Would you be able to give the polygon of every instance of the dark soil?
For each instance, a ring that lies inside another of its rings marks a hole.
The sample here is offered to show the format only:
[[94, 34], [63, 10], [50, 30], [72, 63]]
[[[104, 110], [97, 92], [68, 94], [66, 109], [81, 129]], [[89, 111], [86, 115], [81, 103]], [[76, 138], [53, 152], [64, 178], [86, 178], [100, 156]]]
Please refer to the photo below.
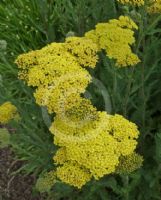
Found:
[[3, 148], [5, 149], [0, 149], [0, 200], [44, 200], [44, 198], [38, 195], [33, 195], [33, 187], [35, 180], [33, 176], [27, 176], [19, 173], [17, 174], [13, 174], [13, 172], [17, 170], [22, 166], [22, 162], [18, 161], [15, 161], [14, 158], [13, 154], [9, 148]]

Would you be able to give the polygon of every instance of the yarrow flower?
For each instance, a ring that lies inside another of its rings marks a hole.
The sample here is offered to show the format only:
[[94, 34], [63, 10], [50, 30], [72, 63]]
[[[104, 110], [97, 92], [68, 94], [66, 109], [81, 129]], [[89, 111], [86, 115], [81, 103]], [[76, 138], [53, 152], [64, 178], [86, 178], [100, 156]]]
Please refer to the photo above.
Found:
[[149, 2], [148, 11], [148, 12], [152, 14], [159, 13], [157, 14], [161, 13], [161, 0], [152, 0]]
[[[157, 14], [161, 13], [161, 0], [151, 0], [147, 1], [147, 9], [148, 13], [153, 14]], [[121, 4], [126, 5], [137, 6], [139, 7], [144, 5], [145, 4], [145, 0], [116, 0]]]
[[92, 40], [98, 45], [99, 49], [104, 49], [106, 52], [107, 56], [111, 59], [117, 60], [116, 61], [116, 65], [119, 67], [124, 67], [132, 65], [135, 65], [140, 62], [140, 60], [137, 55], [132, 52], [131, 47], [135, 42], [134, 33], [133, 29], [138, 29], [137, 25], [128, 17], [126, 16], [120, 16], [118, 20], [116, 19], [111, 20], [107, 23], [100, 23], [96, 25], [96, 29], [88, 32], [84, 36]]
[[120, 3], [123, 4], [127, 4], [135, 6], [140, 6], [144, 5], [145, 1], [144, 3], [144, 0], [116, 0]]
[[72, 162], [68, 162], [66, 163], [62, 166], [58, 167], [56, 173], [57, 177], [62, 181], [66, 183], [74, 186], [80, 189], [81, 189], [83, 185], [84, 185], [90, 180], [91, 176], [88, 172], [87, 170], [80, 166], [76, 163]]
[[[53, 43], [39, 50], [34, 54], [29, 52], [29, 55], [25, 54], [21, 55], [17, 58], [16, 62], [22, 70], [20, 72], [20, 78], [26, 80], [29, 86], [37, 87], [36, 91], [34, 95], [38, 104], [42, 106], [47, 106], [49, 112], [61, 113], [63, 108], [60, 106], [65, 104], [67, 96], [70, 102], [70, 96], [74, 94], [79, 94], [84, 93], [86, 88], [91, 80], [91, 77], [88, 71], [82, 68], [78, 62], [78, 58], [73, 55], [67, 50], [70, 47], [64, 43]], [[87, 63], [88, 59], [86, 53], [88, 53], [90, 45], [83, 44], [81, 51], [81, 55], [86, 55], [86, 62], [84, 56], [82, 59]], [[97, 59], [96, 52], [93, 48], [94, 44], [91, 48], [91, 59], [95, 60], [92, 66], [96, 66], [96, 57]], [[81, 43], [84, 40], [90, 41], [86, 39], [81, 39]], [[26, 68], [24, 67], [26, 62]], [[33, 62], [31, 61], [33, 57]]]
[[[117, 67], [133, 65], [139, 63], [139, 58], [131, 51], [131, 45], [135, 43], [134, 33], [133, 29], [138, 29], [137, 25], [128, 17], [122, 16], [117, 20], [111, 20], [107, 23], [101, 23], [96, 26], [96, 29], [86, 33], [84, 37], [68, 37], [64, 43], [53, 43], [39, 50], [30, 52], [19, 56], [16, 61], [20, 69], [19, 77], [27, 82], [28, 86], [33, 86], [36, 90], [34, 94], [37, 104], [47, 107], [49, 113], [55, 113], [56, 115], [52, 124], [50, 130], [54, 137], [54, 142], [59, 148], [53, 158], [57, 168], [54, 173], [48, 174], [44, 180], [45, 188], [48, 188], [55, 177], [60, 180], [75, 187], [80, 188], [93, 178], [97, 180], [107, 174], [115, 173], [117, 166], [119, 167], [120, 157], [130, 155], [135, 151], [139, 132], [136, 125], [119, 115], [110, 115], [105, 112], [99, 112], [92, 104], [90, 100], [83, 97], [85, 91], [92, 78], [87, 69], [96, 67], [98, 59], [97, 53], [103, 49], [106, 51], [108, 57], [116, 60]], [[44, 179], [40, 179], [39, 184], [41, 188]]]
[[0, 124], [5, 124], [9, 122], [11, 120], [18, 117], [17, 109], [14, 105], [9, 102], [6, 102], [0, 106]]
[[99, 112], [99, 119], [95, 120], [87, 125], [86, 124], [82, 127], [70, 127], [70, 125], [66, 124], [62, 121], [56, 118], [49, 130], [55, 135], [54, 140], [55, 144], [61, 147], [57, 152], [53, 158], [56, 164], [63, 166], [70, 162], [75, 162], [81, 168], [86, 169], [86, 173], [97, 180], [107, 174], [114, 173], [116, 169], [119, 164], [119, 160], [121, 156], [129, 155], [133, 153], [137, 145], [136, 138], [140, 135], [136, 125], [119, 115], [112, 116], [107, 114], [106, 112]]

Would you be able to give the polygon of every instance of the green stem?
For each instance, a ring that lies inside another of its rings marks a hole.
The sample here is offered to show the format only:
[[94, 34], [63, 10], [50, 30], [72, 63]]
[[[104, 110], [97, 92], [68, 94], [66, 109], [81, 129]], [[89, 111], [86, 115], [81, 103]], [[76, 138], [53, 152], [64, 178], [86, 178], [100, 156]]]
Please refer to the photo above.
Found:
[[160, 15], [152, 22], [154, 23], [150, 24], [151, 25], [147, 28], [146, 33], [149, 33], [147, 32], [154, 28], [161, 19], [161, 15]]
[[112, 97], [113, 107], [113, 111], [115, 114], [116, 110], [116, 104], [115, 100], [117, 92], [117, 74], [115, 66], [113, 69], [114, 69], [113, 80], [113, 92]]
[[114, 15], [117, 16], [116, 1], [114, 0], [110, 2], [112, 2], [112, 3]]
[[[128, 81], [126, 91], [125, 97], [123, 103], [123, 114], [126, 118], [127, 114], [127, 111], [128, 103], [131, 93], [132, 89], [131, 91], [133, 80], [133, 78], [135, 70], [135, 66], [134, 66], [131, 71], [129, 76], [128, 77]], [[135, 50], [135, 53], [138, 54], [141, 44], [142, 46], [142, 41], [143, 41], [145, 37], [144, 28], [145, 27], [144, 24], [144, 18], [145, 12], [141, 13], [142, 15], [142, 17], [140, 21], [139, 28], [139, 33], [137, 42]], [[144, 79], [144, 77], [141, 78]], [[144, 76], [144, 73], [143, 74]], [[143, 92], [144, 94], [144, 91]]]
[[[145, 129], [145, 124], [146, 110], [146, 102], [145, 98], [146, 100], [145, 91], [145, 57], [143, 57], [143, 62], [141, 72], [142, 72], [141, 75], [141, 81], [142, 85], [141, 89], [142, 101], [142, 122], [143, 132]], [[145, 49], [145, 44], [146, 46], [145, 42], [145, 38], [143, 41], [143, 52]]]
[[132, 82], [133, 84], [133, 78], [135, 67], [136, 66], [132, 67], [129, 78], [128, 79], [127, 87], [125, 96], [123, 106], [123, 114], [126, 118], [127, 116], [127, 107], [131, 92]]
[[125, 192], [126, 191], [124, 196], [124, 200], [129, 200], [129, 188], [128, 190], [129, 182], [129, 176], [127, 175], [125, 176], [124, 177], [124, 187], [126, 188]]
[[142, 107], [143, 105], [142, 110], [142, 125], [144, 131], [145, 129], [145, 117], [146, 107], [145, 94], [144, 79], [144, 64], [142, 67], [142, 95], [143, 103]]
[[[142, 123], [143, 133], [145, 129], [145, 125], [146, 111], [146, 102], [145, 87], [145, 54], [146, 42], [145, 35], [142, 40], [142, 47], [143, 55], [142, 59], [141, 74], [141, 86], [142, 84], [141, 88], [142, 104]], [[143, 20], [144, 18], [142, 26], [143, 32], [144, 30], [147, 26], [147, 15], [146, 17], [147, 13], [145, 11], [143, 14]], [[149, 26], [151, 26], [155, 23], [157, 22], [156, 20], [152, 23], [153, 24]], [[156, 19], [159, 20], [159, 18]]]

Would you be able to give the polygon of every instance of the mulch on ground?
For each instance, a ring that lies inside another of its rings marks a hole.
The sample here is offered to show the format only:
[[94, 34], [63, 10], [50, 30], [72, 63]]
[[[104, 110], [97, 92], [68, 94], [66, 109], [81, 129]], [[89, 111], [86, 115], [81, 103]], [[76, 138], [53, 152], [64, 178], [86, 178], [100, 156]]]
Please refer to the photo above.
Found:
[[34, 196], [33, 193], [33, 186], [35, 182], [35, 180], [33, 176], [27, 176], [19, 173], [17, 174], [12, 173], [17, 170], [22, 166], [22, 162], [14, 160], [14, 156], [10, 149], [8, 148], [3, 148], [5, 149], [0, 149], [0, 200], [44, 200], [44, 198], [40, 196]]

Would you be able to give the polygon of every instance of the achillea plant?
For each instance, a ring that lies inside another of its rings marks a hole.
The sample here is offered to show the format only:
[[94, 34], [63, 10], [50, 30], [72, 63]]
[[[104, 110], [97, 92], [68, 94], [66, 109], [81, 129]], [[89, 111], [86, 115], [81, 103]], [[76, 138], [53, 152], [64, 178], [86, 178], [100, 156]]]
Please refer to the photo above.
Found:
[[[20, 70], [19, 75], [20, 79], [25, 80], [29, 86], [34, 86], [36, 90], [34, 95], [37, 103], [41, 106], [46, 106], [49, 113], [55, 113], [56, 115], [52, 124], [50, 130], [54, 137], [54, 145], [60, 146], [53, 158], [56, 167], [53, 184], [55, 183], [55, 178], [80, 189], [85, 184], [92, 179], [98, 180], [105, 175], [115, 173], [122, 157], [127, 158], [135, 152], [139, 132], [137, 126], [120, 115], [112, 115], [108, 114], [104, 111], [99, 111], [93, 106], [91, 101], [83, 96], [89, 83], [93, 80], [88, 68], [94, 69], [98, 60], [98, 52], [104, 49], [109, 58], [115, 60], [117, 67], [125, 67], [135, 65], [140, 61], [137, 55], [132, 52], [131, 46], [135, 43], [134, 30], [138, 28], [136, 24], [128, 16], [122, 16], [117, 19], [110, 20], [109, 22], [97, 25], [95, 30], [86, 33], [84, 37], [68, 37], [64, 43], [53, 43], [39, 50], [20, 55], [16, 61]], [[136, 164], [133, 168], [136, 169]]]

